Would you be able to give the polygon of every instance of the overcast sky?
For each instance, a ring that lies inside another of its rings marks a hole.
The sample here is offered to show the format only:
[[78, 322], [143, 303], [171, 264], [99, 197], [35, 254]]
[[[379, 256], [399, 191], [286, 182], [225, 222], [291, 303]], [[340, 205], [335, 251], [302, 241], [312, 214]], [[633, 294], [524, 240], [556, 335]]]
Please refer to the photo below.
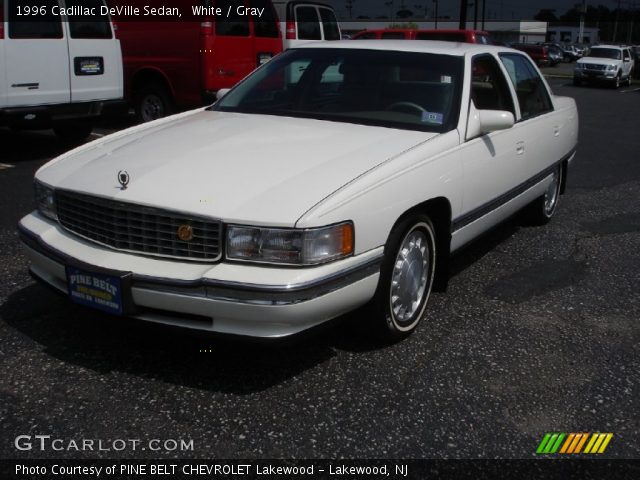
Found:
[[[486, 0], [486, 19], [531, 19], [540, 9], [545, 8], [555, 9], [558, 16], [562, 14], [576, 4], [582, 0]], [[354, 19], [359, 15], [366, 15], [372, 17], [383, 15], [389, 16], [391, 11], [389, 6], [384, 5], [391, 0], [353, 0], [353, 9], [352, 13]], [[408, 9], [421, 16], [424, 15], [425, 5], [429, 16], [433, 15], [434, 5], [434, 0], [393, 0], [394, 11], [398, 11], [402, 3]], [[438, 0], [438, 16], [449, 16], [458, 19], [460, 0]], [[327, 3], [332, 4], [341, 18], [346, 19], [348, 15], [346, 7], [348, 0], [323, 0]], [[595, 6], [600, 4], [612, 9], [617, 6], [619, 0], [587, 0], [587, 4]], [[470, 6], [468, 12], [468, 19], [473, 19], [474, 6]], [[482, 0], [479, 0], [479, 18], [481, 14]], [[622, 0], [623, 6], [628, 3], [628, 0]], [[468, 0], [471, 5], [474, 0]]]

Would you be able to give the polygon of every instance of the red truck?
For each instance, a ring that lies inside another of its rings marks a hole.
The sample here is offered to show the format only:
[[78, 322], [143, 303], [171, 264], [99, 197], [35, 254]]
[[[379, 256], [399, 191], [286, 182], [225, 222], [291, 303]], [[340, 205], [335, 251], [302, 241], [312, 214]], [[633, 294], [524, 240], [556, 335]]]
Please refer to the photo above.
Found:
[[312, 0], [164, 0], [161, 7], [165, 13], [179, 11], [183, 16], [179, 19], [157, 15], [141, 21], [127, 13], [137, 7], [143, 14], [151, 8], [147, 0], [107, 0], [117, 27], [117, 34], [122, 46], [124, 69], [125, 96], [133, 107], [140, 122], [149, 121], [165, 116], [174, 110], [197, 106], [214, 101], [216, 91], [231, 87], [259, 66], [277, 54], [300, 41], [340, 40], [340, 31], [333, 9], [328, 5]]

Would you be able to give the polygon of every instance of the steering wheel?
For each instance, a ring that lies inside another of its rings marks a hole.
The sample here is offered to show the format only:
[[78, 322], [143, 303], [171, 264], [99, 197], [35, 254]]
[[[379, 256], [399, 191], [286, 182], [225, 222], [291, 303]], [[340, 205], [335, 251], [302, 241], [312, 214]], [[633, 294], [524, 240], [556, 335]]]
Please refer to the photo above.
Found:
[[413, 102], [405, 101], [399, 101], [401, 102], [396, 102], [386, 107], [386, 110], [396, 110], [400, 107], [408, 107], [412, 109], [417, 110], [420, 114], [427, 113], [427, 112], [424, 108], [417, 104]]

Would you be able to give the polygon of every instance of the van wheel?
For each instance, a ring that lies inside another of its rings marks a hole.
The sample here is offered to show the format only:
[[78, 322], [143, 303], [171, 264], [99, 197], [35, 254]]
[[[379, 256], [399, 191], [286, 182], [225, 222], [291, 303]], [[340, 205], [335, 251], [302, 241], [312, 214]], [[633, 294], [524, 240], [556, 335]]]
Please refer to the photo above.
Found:
[[138, 122], [148, 122], [170, 115], [173, 109], [170, 97], [165, 87], [157, 83], [153, 83], [142, 86], [135, 94], [135, 111]]
[[69, 121], [59, 122], [53, 125], [53, 131], [60, 140], [67, 144], [79, 144], [84, 142], [90, 135], [93, 129], [93, 124], [89, 121], [79, 121]]
[[374, 322], [373, 326], [374, 332], [378, 338], [386, 343], [396, 342], [410, 335], [417, 327], [425, 311], [432, 288], [435, 270], [436, 254], [435, 230], [429, 216], [417, 214], [409, 217], [394, 227], [389, 237], [381, 270], [381, 274], [376, 293], [369, 305], [369, 312]]
[[563, 168], [560, 164], [553, 172], [551, 182], [547, 188], [546, 192], [529, 206], [529, 220], [535, 225], [543, 225], [549, 222], [556, 212], [559, 201], [563, 175]]

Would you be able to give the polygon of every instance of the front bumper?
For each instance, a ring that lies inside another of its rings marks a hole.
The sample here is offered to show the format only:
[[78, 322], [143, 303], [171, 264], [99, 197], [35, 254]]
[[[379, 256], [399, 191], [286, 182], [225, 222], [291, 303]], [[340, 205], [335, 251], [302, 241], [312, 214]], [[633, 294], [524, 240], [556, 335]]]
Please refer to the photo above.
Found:
[[596, 70], [580, 69], [582, 70], [574, 69], [574, 78], [582, 80], [607, 81], [614, 81], [618, 73], [617, 71], [600, 70]]
[[66, 266], [74, 266], [90, 272], [127, 274], [126, 296], [130, 301], [128, 316], [158, 323], [228, 334], [256, 337], [274, 338], [292, 335], [313, 327], [363, 305], [372, 298], [377, 287], [383, 247], [327, 265], [310, 268], [280, 268], [228, 263], [211, 264], [197, 264], [139, 256], [112, 250], [81, 239], [35, 212], [21, 219], [19, 232], [31, 263], [30, 271], [34, 276], [62, 293], [67, 294]]

